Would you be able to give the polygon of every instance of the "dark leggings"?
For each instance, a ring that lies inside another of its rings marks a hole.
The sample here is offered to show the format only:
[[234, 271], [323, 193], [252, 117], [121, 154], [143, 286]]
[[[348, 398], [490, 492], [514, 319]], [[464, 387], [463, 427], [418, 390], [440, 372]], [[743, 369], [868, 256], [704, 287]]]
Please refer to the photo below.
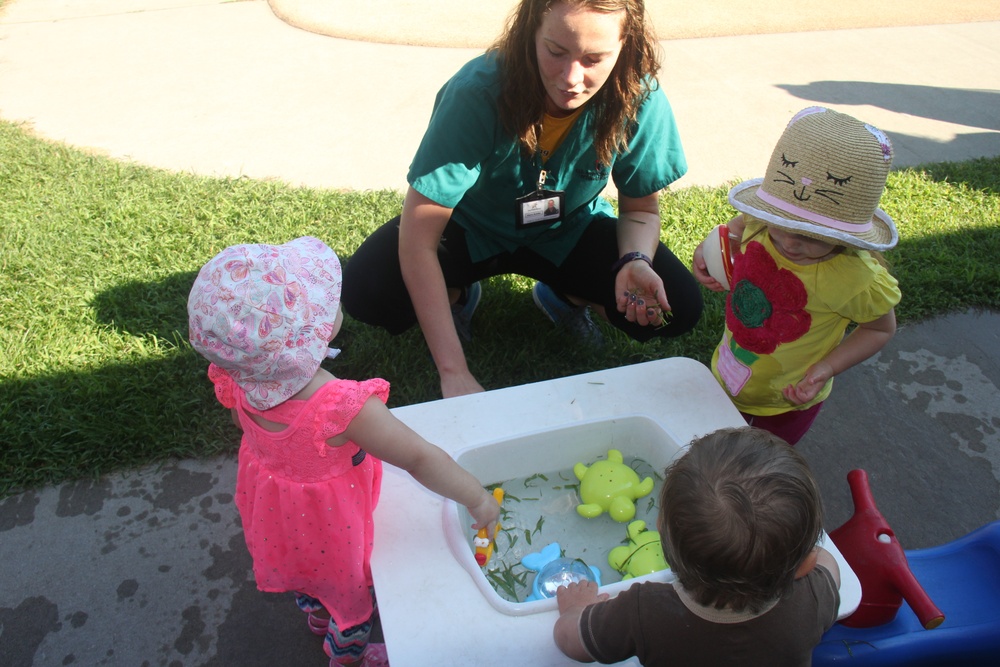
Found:
[[[686, 266], [661, 242], [653, 259], [653, 267], [664, 283], [672, 314], [664, 327], [643, 326], [626, 320], [624, 313], [618, 312], [611, 268], [619, 257], [617, 241], [616, 219], [599, 217], [594, 219], [567, 258], [558, 266], [527, 248], [502, 253], [481, 262], [473, 262], [469, 256], [464, 229], [454, 221], [449, 221], [438, 247], [438, 257], [446, 285], [453, 288], [461, 288], [488, 277], [507, 274], [523, 275], [547, 284], [557, 292], [603, 306], [609, 322], [635, 340], [646, 341], [654, 337], [673, 337], [689, 332], [697, 323], [703, 307], [699, 285]], [[344, 266], [342, 303], [346, 313], [356, 320], [384, 328], [392, 334], [401, 334], [416, 323], [416, 316], [402, 276], [398, 258], [399, 222], [398, 216], [381, 227], [366, 239]]]

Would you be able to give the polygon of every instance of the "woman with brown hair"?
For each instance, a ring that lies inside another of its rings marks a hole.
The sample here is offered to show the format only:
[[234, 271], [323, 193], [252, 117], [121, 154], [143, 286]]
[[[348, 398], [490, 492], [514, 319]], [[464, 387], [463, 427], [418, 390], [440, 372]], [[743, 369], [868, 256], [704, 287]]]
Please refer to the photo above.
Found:
[[[702, 310], [701, 293], [689, 271], [660, 240], [659, 192], [686, 172], [686, 163], [669, 103], [655, 80], [660, 64], [642, 0], [521, 0], [501, 37], [487, 52], [466, 64], [438, 93], [429, 125], [411, 165], [402, 213], [368, 237], [346, 266], [343, 306], [353, 318], [400, 334], [418, 321], [439, 373], [445, 398], [484, 390], [468, 368], [460, 338], [470, 339], [469, 323], [481, 296], [479, 279], [511, 273], [534, 278], [533, 300], [549, 319], [594, 345], [602, 338], [588, 314], [590, 309], [636, 340], [682, 335], [694, 327]], [[618, 191], [618, 216], [601, 194], [611, 177]], [[555, 199], [558, 216], [545, 213], [548, 199]]]

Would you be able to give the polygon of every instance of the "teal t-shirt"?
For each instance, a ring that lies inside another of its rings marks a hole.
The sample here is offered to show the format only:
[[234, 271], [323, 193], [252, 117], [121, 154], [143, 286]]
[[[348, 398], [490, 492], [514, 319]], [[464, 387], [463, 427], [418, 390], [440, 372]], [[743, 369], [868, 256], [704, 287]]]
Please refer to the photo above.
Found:
[[654, 81], [638, 115], [636, 129], [626, 153], [614, 155], [611, 166], [599, 166], [593, 141], [595, 120], [592, 108], [585, 107], [561, 145], [546, 161], [547, 189], [565, 191], [564, 215], [558, 224], [516, 228], [516, 199], [535, 191], [541, 166], [539, 157], [524, 155], [516, 139], [504, 130], [498, 115], [497, 102], [501, 86], [496, 55], [484, 54], [467, 63], [439, 90], [428, 127], [413, 160], [407, 178], [411, 187], [436, 203], [453, 209], [453, 219], [465, 229], [472, 261], [481, 261], [497, 254], [528, 246], [557, 265], [564, 260], [594, 217], [615, 217], [610, 203], [600, 196], [611, 177], [621, 195], [637, 198], [657, 192], [682, 176], [688, 170], [675, 122], [667, 97]]

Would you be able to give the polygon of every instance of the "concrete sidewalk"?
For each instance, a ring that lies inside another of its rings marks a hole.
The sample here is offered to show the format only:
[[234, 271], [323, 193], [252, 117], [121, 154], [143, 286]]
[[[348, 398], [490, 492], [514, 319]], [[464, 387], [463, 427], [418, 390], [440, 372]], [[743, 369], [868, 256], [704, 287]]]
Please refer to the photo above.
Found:
[[[272, 178], [315, 188], [400, 189], [438, 87], [476, 51], [376, 45], [343, 41], [298, 30], [277, 19], [264, 1], [174, 0], [105, 0], [85, 4], [56, 0], [15, 0], [0, 13], [0, 119], [28, 123], [41, 136], [107, 155], [168, 169], [210, 175]], [[25, 493], [0, 502], [0, 561], [5, 565], [0, 597], [0, 663], [13, 667], [61, 665], [324, 665], [326, 659], [289, 597], [256, 591], [233, 499], [235, 461], [224, 457], [208, 461], [191, 461]], [[786, 120], [801, 107], [820, 103], [858, 116], [884, 129], [895, 143], [898, 166], [1000, 154], [1000, 22], [668, 41], [662, 82], [677, 114], [692, 170], [676, 185], [711, 185], [759, 175]], [[964, 312], [902, 329], [883, 353], [845, 374], [801, 449], [818, 473], [827, 506], [827, 529], [838, 527], [852, 512], [846, 474], [855, 467], [867, 470], [879, 506], [908, 550], [942, 544], [1000, 517], [1000, 315]]]
[[[0, 119], [27, 122], [39, 135], [107, 155], [167, 169], [231, 177], [276, 178], [292, 184], [324, 188], [405, 189], [406, 170], [424, 130], [437, 89], [478, 50], [377, 45], [336, 39], [296, 29], [277, 19], [263, 0], [97, 0], [90, 15], [65, 0], [14, 0], [0, 15]], [[897, 166], [1000, 154], [1000, 22], [665, 41], [661, 81], [674, 108], [691, 169], [675, 186], [718, 185], [732, 179], [759, 177], [787, 120], [805, 105], [822, 104], [855, 115], [885, 130], [894, 142]]]
[[[189, 461], [24, 493], [0, 502], [0, 561], [5, 569], [0, 594], [0, 662], [7, 667], [74, 665], [251, 666], [326, 665], [319, 638], [311, 635], [290, 596], [257, 592], [233, 499], [236, 460], [223, 457], [207, 461]], [[827, 530], [840, 526], [853, 512], [846, 474], [857, 467], [867, 471], [876, 501], [906, 549], [941, 545], [998, 518], [1000, 505], [1000, 331], [999, 315], [966, 313], [903, 329], [878, 356], [843, 375], [814, 427], [799, 446], [818, 476], [824, 497]]]

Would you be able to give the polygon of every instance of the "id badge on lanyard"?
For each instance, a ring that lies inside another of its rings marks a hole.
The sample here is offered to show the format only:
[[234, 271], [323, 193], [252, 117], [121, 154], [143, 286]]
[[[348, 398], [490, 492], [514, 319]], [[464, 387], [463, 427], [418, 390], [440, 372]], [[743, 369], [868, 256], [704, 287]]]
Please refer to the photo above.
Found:
[[516, 199], [516, 210], [515, 225], [517, 229], [524, 229], [543, 225], [550, 227], [554, 226], [561, 222], [565, 201], [565, 191], [549, 190], [544, 187], [547, 176], [546, 170], [542, 169], [539, 174], [536, 190], [529, 194]]

